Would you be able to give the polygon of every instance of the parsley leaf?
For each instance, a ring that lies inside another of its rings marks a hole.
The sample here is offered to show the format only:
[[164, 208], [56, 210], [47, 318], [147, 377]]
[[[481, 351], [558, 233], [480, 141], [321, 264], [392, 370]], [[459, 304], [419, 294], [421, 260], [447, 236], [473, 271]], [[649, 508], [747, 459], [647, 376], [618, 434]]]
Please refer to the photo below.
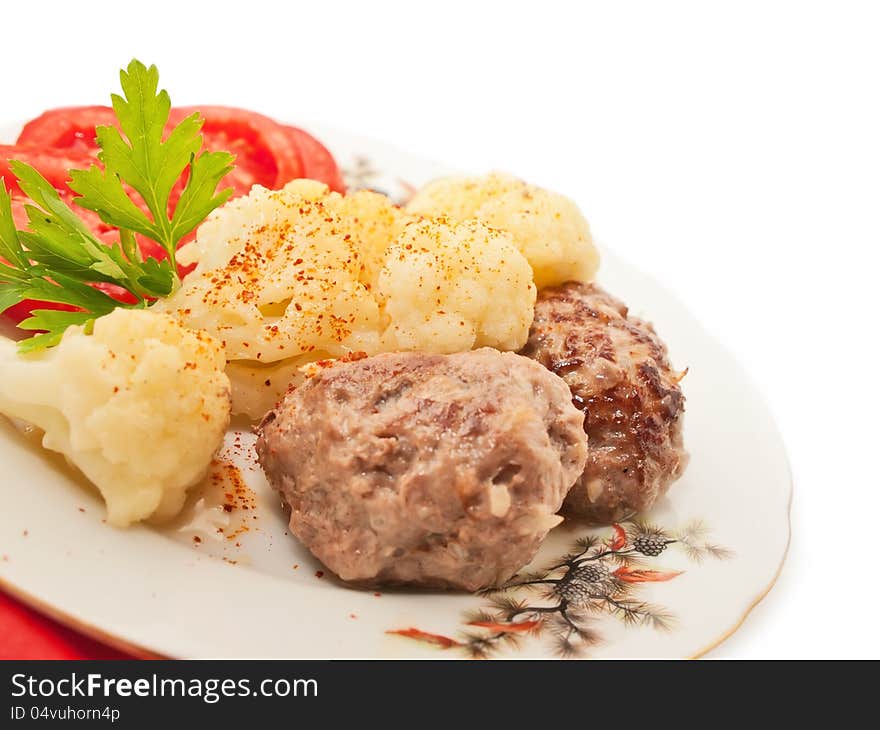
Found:
[[[146, 307], [157, 299], [171, 294], [179, 285], [175, 255], [178, 242], [232, 195], [231, 189], [216, 192], [219, 182], [232, 168], [233, 156], [225, 152], [202, 152], [201, 119], [197, 113], [185, 118], [165, 136], [171, 105], [167, 91], [158, 91], [158, 71], [135, 60], [120, 74], [124, 96], [112, 95], [112, 102], [120, 127], [98, 127], [99, 160], [104, 168], [94, 165], [87, 170], [72, 170], [70, 188], [80, 195], [74, 203], [98, 213], [103, 221], [119, 229], [119, 246], [103, 244], [35, 168], [14, 160], [9, 166], [28, 202], [24, 207], [27, 218], [26, 230], [19, 230], [13, 216], [11, 195], [0, 177], [0, 312], [26, 299], [66, 305], [74, 310], [37, 309], [20, 326], [42, 332], [19, 343], [20, 352], [31, 352], [56, 345], [69, 325], [85, 325], [88, 332], [94, 320], [118, 307]], [[159, 243], [168, 254], [168, 259], [143, 258], [134, 235], [141, 234]], [[113, 285], [133, 295], [134, 303], [124, 303], [102, 291], [102, 285]], [[182, 190], [174, 203], [173, 192], [183, 177]], [[133, 194], [143, 201], [150, 215], [141, 210]]]
[[[124, 97], [112, 94], [112, 104], [121, 128], [102, 126], [97, 128], [97, 138], [101, 151], [98, 156], [104, 167], [93, 166], [88, 170], [73, 170], [71, 188], [81, 196], [76, 202], [80, 206], [97, 212], [106, 223], [142, 234], [161, 244], [173, 263], [177, 244], [212, 211], [228, 200], [232, 193], [231, 188], [215, 193], [219, 181], [232, 169], [233, 156], [226, 152], [199, 152], [202, 146], [201, 129], [203, 121], [197, 113], [185, 118], [162, 140], [172, 106], [166, 90], [158, 91], [158, 72], [155, 66], [148, 68], [134, 59], [120, 75]], [[169, 215], [172, 189], [188, 167], [190, 172], [173, 212]], [[143, 200], [151, 215], [147, 215], [134, 203], [122, 183], [131, 186]]]
[[177, 277], [170, 262], [151, 259], [149, 265], [129, 261], [118, 248], [101, 243], [61, 199], [54, 188], [34, 167], [13, 160], [9, 165], [33, 204], [25, 205], [28, 221], [27, 231], [17, 230], [12, 213], [11, 199], [4, 182], [0, 178], [0, 253], [7, 263], [0, 263], [0, 311], [27, 299], [72, 306], [77, 311], [37, 310], [20, 324], [23, 329], [43, 330], [47, 332], [18, 343], [21, 353], [56, 345], [66, 328], [72, 324], [86, 324], [124, 304], [93, 285], [111, 284], [126, 290], [135, 297], [135, 303], [126, 305], [144, 307], [152, 300], [171, 292]]

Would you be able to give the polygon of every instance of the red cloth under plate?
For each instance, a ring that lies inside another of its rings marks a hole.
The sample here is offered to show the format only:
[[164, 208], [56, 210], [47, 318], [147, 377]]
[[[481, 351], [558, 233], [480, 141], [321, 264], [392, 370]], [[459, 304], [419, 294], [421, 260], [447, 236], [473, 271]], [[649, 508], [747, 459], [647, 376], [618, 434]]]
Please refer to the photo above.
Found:
[[134, 658], [87, 637], [31, 609], [5, 593], [0, 592], [0, 660], [19, 659], [50, 659], [65, 660], [88, 659], [130, 659]]

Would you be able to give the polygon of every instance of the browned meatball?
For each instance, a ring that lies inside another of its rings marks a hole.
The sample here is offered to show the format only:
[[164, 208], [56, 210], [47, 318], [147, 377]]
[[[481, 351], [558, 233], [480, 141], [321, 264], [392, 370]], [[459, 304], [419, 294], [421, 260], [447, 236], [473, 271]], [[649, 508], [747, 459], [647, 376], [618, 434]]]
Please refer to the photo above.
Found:
[[453, 355], [395, 353], [335, 364], [316, 373], [281, 402], [262, 422], [256, 450], [269, 481], [291, 507], [290, 527], [294, 534], [329, 568], [345, 580], [477, 589], [502, 583], [530, 560], [549, 529], [562, 519], [556, 515], [570, 486], [584, 469], [587, 448], [582, 415], [572, 404], [570, 391], [564, 382], [531, 360], [512, 353], [485, 349]]
[[628, 316], [627, 306], [594, 285], [573, 282], [540, 291], [529, 339], [521, 354], [533, 358], [564, 379], [572, 391], [574, 404], [584, 412], [589, 451], [586, 468], [566, 498], [563, 511], [599, 523], [613, 522], [649, 508], [683, 472], [688, 459], [682, 441], [684, 398], [678, 383], [683, 373], [673, 371], [667, 357], [667, 349], [650, 324]]

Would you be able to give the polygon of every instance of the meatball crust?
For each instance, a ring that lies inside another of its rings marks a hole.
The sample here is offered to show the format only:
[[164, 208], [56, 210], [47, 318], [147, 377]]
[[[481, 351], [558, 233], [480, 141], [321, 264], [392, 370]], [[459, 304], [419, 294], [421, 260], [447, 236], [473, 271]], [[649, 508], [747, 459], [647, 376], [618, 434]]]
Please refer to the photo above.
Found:
[[649, 323], [629, 316], [626, 305], [593, 284], [573, 282], [540, 291], [528, 342], [520, 353], [536, 360], [566, 381], [572, 392], [574, 404], [585, 413], [584, 425], [590, 445], [586, 468], [565, 499], [563, 512], [598, 523], [611, 523], [648, 509], [682, 473], [688, 461], [682, 439], [684, 398], [678, 382], [683, 374], [672, 370], [665, 346]]
[[390, 353], [347, 362], [339, 361], [316, 372], [269, 413], [259, 428], [257, 451], [268, 480], [291, 507], [290, 530], [329, 568], [345, 580], [370, 584], [385, 583], [461, 588], [472, 591], [502, 583], [532, 559], [546, 533], [562, 519], [556, 515], [569, 488], [583, 471], [587, 452], [582, 413], [573, 406], [568, 385], [535, 362], [518, 355], [486, 348], [458, 354]]

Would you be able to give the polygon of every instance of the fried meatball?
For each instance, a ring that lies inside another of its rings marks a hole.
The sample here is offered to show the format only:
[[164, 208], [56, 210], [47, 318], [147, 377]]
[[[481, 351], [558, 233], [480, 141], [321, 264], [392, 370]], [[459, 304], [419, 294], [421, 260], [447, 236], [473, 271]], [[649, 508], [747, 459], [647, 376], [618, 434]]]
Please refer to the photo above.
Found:
[[584, 469], [587, 449], [582, 413], [573, 406], [567, 384], [536, 363], [518, 355], [486, 348], [458, 354], [389, 353], [320, 368], [268, 414], [258, 429], [257, 453], [268, 480], [291, 508], [290, 529], [328, 568], [347, 581], [461, 588], [472, 591], [502, 583], [531, 560], [547, 532], [562, 520], [556, 515], [570, 486]]
[[598, 523], [611, 523], [648, 509], [682, 473], [688, 461], [682, 439], [684, 397], [678, 383], [682, 374], [671, 369], [666, 348], [650, 324], [628, 315], [627, 306], [595, 285], [572, 282], [540, 291], [528, 343], [520, 353], [534, 359], [565, 380], [571, 389], [574, 404], [585, 413], [584, 426], [589, 440], [589, 454], [585, 470], [567, 496], [562, 512]]

